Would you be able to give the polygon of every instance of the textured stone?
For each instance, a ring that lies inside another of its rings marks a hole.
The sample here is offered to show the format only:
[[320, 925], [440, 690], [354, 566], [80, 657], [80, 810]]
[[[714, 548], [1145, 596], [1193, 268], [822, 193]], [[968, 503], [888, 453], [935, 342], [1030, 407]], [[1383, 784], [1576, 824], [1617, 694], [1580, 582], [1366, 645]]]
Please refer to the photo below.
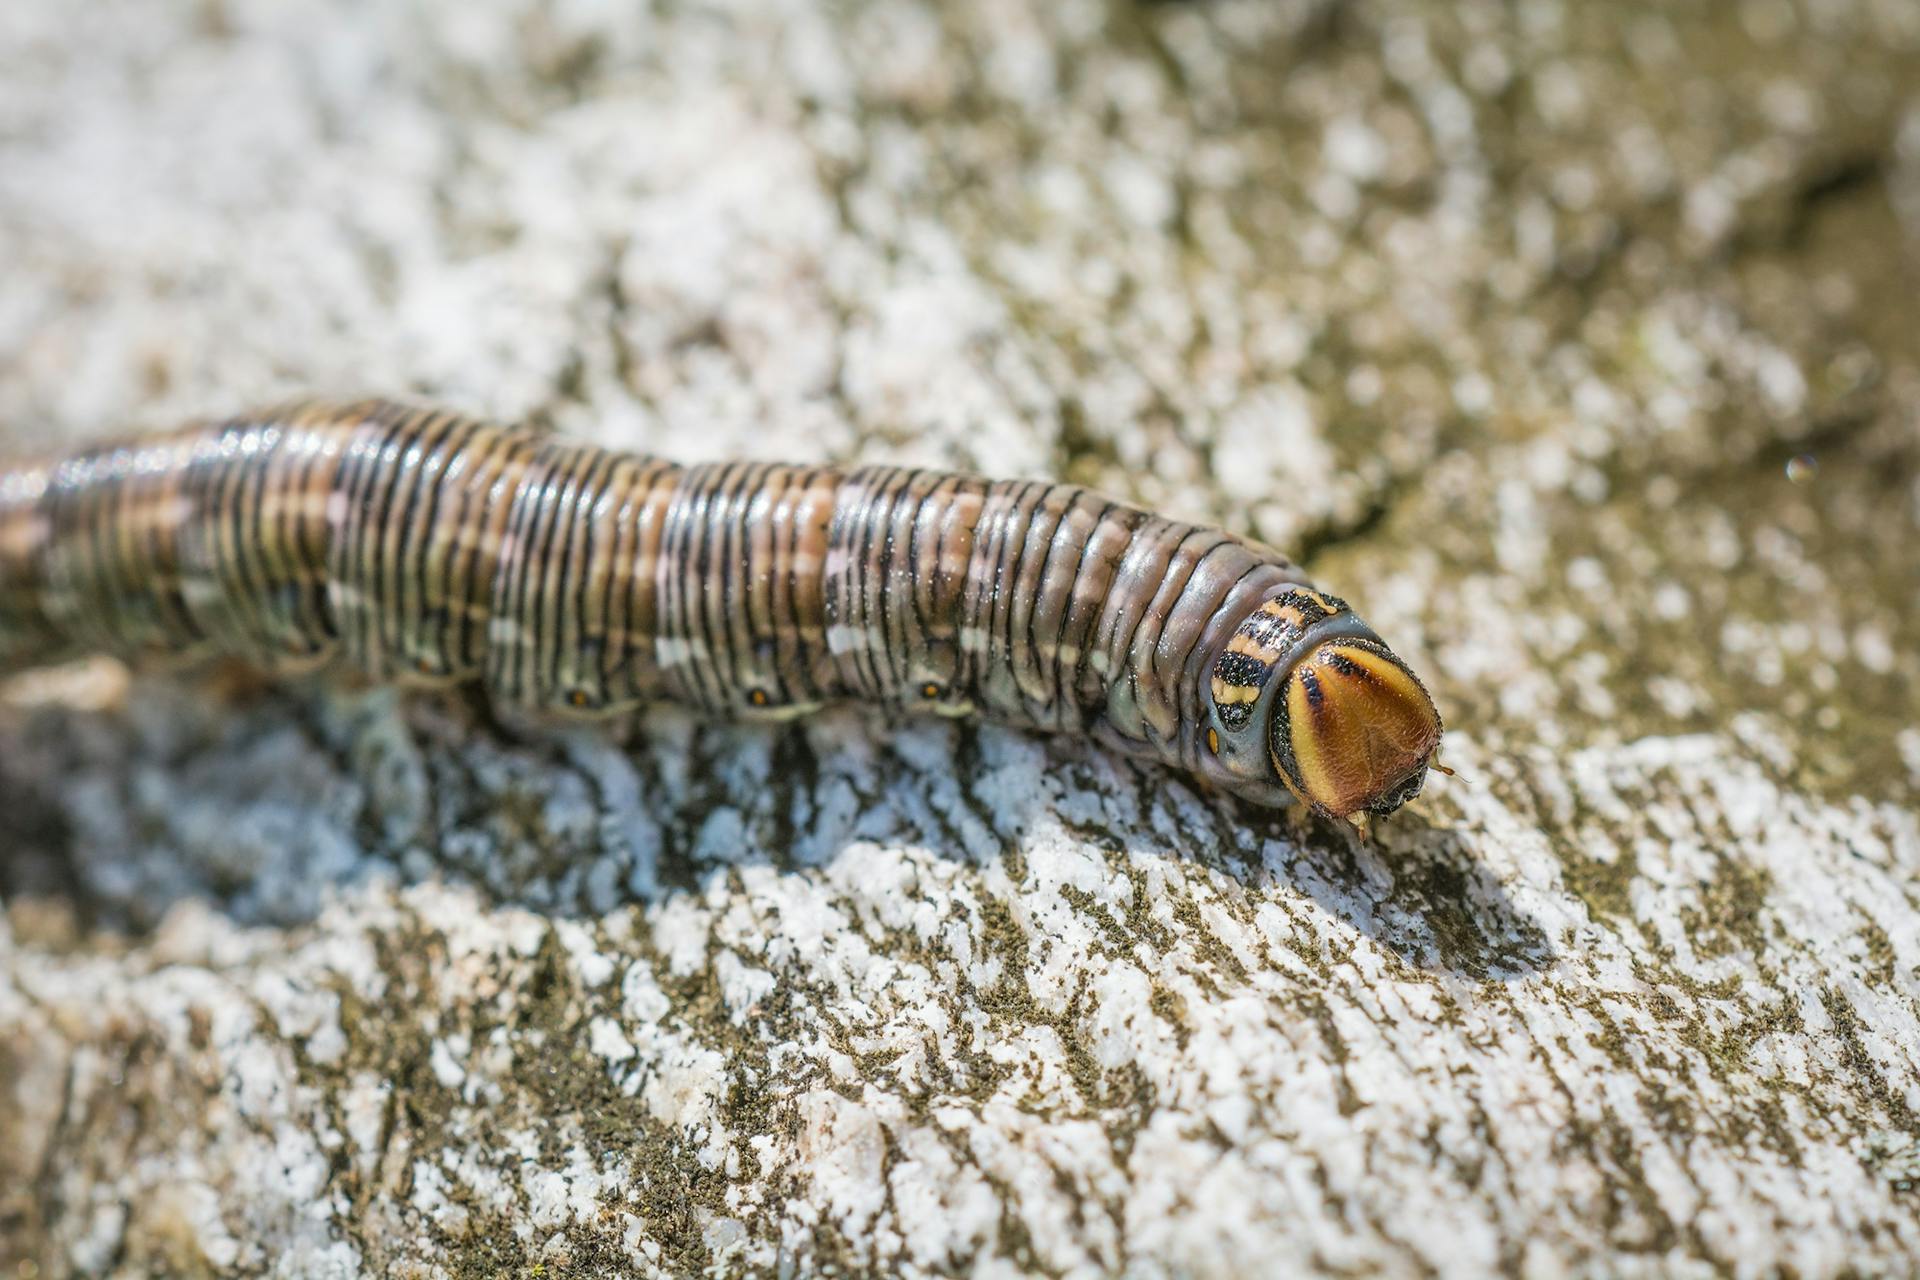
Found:
[[1894, 0], [1756, 0], [1718, 5], [1016, 0], [971, 5], [205, 2], [0, 5], [0, 446], [11, 453], [306, 393], [405, 392], [678, 458], [906, 459], [1077, 479], [1294, 548], [1433, 680], [1458, 772], [1367, 843], [1247, 808], [1072, 741], [840, 711], [782, 730], [708, 725], [673, 709], [598, 730], [525, 723], [461, 697], [92, 666], [10, 680], [0, 695], [0, 1255], [23, 1274], [938, 1274], [1643, 1274], [1909, 1272], [1919, 1256], [1920, 738], [1920, 329], [1920, 9]]

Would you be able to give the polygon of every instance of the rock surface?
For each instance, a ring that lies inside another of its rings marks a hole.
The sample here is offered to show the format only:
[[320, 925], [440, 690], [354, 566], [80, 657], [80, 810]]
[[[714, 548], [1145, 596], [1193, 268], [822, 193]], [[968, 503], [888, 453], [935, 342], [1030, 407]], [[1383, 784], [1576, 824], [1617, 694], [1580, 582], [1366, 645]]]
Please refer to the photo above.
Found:
[[405, 392], [677, 457], [902, 458], [1080, 480], [1295, 548], [1431, 678], [1459, 773], [1366, 844], [1250, 810], [1074, 743], [967, 725], [888, 726], [845, 710], [784, 731], [707, 725], [670, 710], [603, 731], [498, 722], [469, 699], [89, 667], [11, 681], [0, 707], [0, 1256], [10, 1275], [1119, 1274], [1847, 1274], [1920, 1266], [1920, 716], [1920, 9], [1901, 0], [1756, 0], [1710, 5], [1271, 0], [608, 4], [101, 0], [0, 5], [0, 447], [17, 452], [307, 393]]

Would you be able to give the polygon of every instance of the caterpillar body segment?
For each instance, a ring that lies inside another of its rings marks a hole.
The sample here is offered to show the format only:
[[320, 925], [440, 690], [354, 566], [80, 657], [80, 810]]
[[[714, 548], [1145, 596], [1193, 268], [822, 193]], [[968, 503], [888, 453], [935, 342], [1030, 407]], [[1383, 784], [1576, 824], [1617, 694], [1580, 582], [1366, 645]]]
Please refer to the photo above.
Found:
[[377, 677], [443, 683], [479, 680], [499, 703], [598, 714], [671, 699], [714, 715], [780, 719], [844, 698], [945, 715], [970, 714], [1091, 737], [1116, 750], [1159, 759], [1262, 803], [1302, 802], [1331, 816], [1390, 812], [1418, 792], [1442, 725], [1420, 681], [1340, 599], [1319, 591], [1279, 552], [1220, 530], [1167, 519], [1072, 485], [1006, 481], [909, 468], [723, 463], [689, 467], [427, 409], [373, 402], [300, 405], [85, 451], [0, 473], [0, 661], [9, 669], [92, 650], [127, 655], [223, 653], [288, 666], [342, 659]]

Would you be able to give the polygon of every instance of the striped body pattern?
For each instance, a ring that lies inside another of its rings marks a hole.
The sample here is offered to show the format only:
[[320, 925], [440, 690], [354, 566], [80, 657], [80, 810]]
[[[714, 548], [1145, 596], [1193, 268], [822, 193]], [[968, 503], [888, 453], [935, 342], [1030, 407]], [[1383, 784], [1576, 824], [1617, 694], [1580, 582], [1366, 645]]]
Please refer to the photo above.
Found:
[[423, 408], [375, 402], [300, 405], [89, 450], [0, 473], [0, 670], [96, 650], [121, 655], [221, 653], [279, 666], [313, 666], [338, 656], [376, 677], [440, 683], [480, 680], [498, 703], [599, 714], [671, 699], [716, 715], [778, 719], [846, 698], [945, 715], [970, 714], [1091, 737], [1120, 752], [1162, 760], [1265, 804], [1298, 799], [1325, 813], [1388, 812], [1417, 791], [1441, 729], [1420, 682], [1339, 599], [1316, 591], [1283, 555], [1228, 532], [1166, 519], [1072, 485], [990, 480], [920, 469], [731, 463], [685, 466]]

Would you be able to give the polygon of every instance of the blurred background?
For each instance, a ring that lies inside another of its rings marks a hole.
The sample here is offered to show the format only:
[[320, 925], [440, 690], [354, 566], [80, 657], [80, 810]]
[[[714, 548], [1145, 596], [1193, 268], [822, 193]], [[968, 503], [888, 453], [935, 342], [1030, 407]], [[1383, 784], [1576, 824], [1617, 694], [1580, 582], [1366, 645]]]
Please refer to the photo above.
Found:
[[[919, 727], [889, 747], [838, 721], [777, 735], [658, 723], [624, 740], [632, 767], [590, 744], [505, 742], [462, 707], [308, 688], [287, 694], [145, 681], [99, 705], [43, 685], [0, 703], [1, 888], [67, 905], [12, 913], [21, 946], [86, 949], [94, 923], [143, 931], [170, 918], [251, 973], [246, 931], [311, 924], [342, 885], [452, 877], [490, 902], [572, 914], [616, 953], [626, 907], [665, 930], [673, 999], [706, 999], [714, 1045], [826, 1037], [809, 1015], [769, 1024], [724, 999], [732, 946], [787, 982], [816, 960], [904, 1066], [871, 1066], [868, 1098], [940, 1099], [989, 1129], [1005, 1099], [935, 1050], [918, 1084], [909, 997], [794, 923], [805, 891], [865, 921], [886, 964], [983, 964], [1008, 920], [1034, 966], [1068, 965], [1040, 1006], [961, 1003], [991, 1055], [1057, 1032], [1082, 1095], [1046, 1093], [1035, 1114], [1127, 1134], [1067, 1228], [1036, 1183], [916, 1215], [959, 1233], [918, 1253], [847, 1207], [887, 1180], [847, 1155], [845, 1191], [804, 1182], [824, 1157], [761, 1145], [766, 1179], [797, 1169], [793, 1205], [703, 1199], [704, 1130], [669, 1107], [657, 1159], [691, 1198], [680, 1226], [643, 1216], [658, 1258], [781, 1257], [834, 1222], [864, 1265], [1250, 1266], [1278, 1251], [1393, 1273], [1531, 1259], [1600, 1268], [1630, 1254], [1829, 1271], [1870, 1237], [1896, 1270], [1913, 1225], [1873, 1161], [1913, 1149], [1915, 798], [1920, 764], [1920, 6], [1909, 1], [1111, 0], [319, 3], [315, 0], [25, 0], [0, 6], [0, 458], [306, 395], [407, 394], [666, 456], [918, 461], [1075, 481], [1271, 540], [1363, 611], [1434, 688], [1459, 770], [1370, 851], [1190, 796], [1177, 781], [995, 732]], [[1371, 1138], [1349, 1131], [1343, 1041], [1394, 1019], [1388, 982], [1469, 1015], [1431, 1028], [1452, 1083], [1369, 1090]], [[1155, 1114], [1096, 1083], [1117, 1063], [1153, 1082], [1167, 1125], [1218, 1134], [1154, 1158], [1191, 1189], [1215, 1163], [1238, 1180], [1176, 1205], [1129, 1153]], [[1118, 1030], [1100, 939], [1207, 972]], [[359, 1259], [380, 1258], [407, 1200], [358, 1166], [331, 1181]], [[408, 955], [405, 896], [336, 907], [321, 932]], [[28, 1196], [6, 1221], [85, 1271], [84, 1221]], [[1290, 1046], [1253, 1085], [1220, 1084], [1262, 1055], [1206, 1021], [1252, 1007]], [[970, 924], [896, 946], [889, 885]], [[363, 1012], [382, 1043], [425, 1045], [460, 1016]], [[1496, 1152], [1472, 1178], [1423, 1146], [1437, 1130]], [[1259, 1164], [1259, 1148], [1319, 1163], [1324, 1199]], [[1496, 1050], [1509, 997], [1546, 1028], [1528, 1049]], [[335, 957], [289, 983], [357, 988], [361, 971]], [[1057, 856], [1106, 869], [1066, 896], [1045, 870]], [[776, 1102], [711, 1114], [743, 1145]], [[897, 1153], [938, 1126], [916, 1116], [876, 1121]], [[566, 964], [502, 941], [495, 973]], [[1123, 905], [1098, 896], [1139, 873], [1147, 849], [1168, 855]], [[436, 958], [408, 990], [456, 1000]], [[503, 1087], [531, 1115], [580, 1100]], [[834, 871], [860, 841], [888, 871]], [[16, 1079], [66, 1078], [19, 1049]], [[41, 1025], [0, 998], [10, 1035]], [[140, 1002], [111, 977], [88, 1000]], [[473, 927], [520, 937], [509, 909]], [[1136, 1046], [1164, 1022], [1167, 1058]], [[1551, 1147], [1573, 1173], [1528, 1165]]]

